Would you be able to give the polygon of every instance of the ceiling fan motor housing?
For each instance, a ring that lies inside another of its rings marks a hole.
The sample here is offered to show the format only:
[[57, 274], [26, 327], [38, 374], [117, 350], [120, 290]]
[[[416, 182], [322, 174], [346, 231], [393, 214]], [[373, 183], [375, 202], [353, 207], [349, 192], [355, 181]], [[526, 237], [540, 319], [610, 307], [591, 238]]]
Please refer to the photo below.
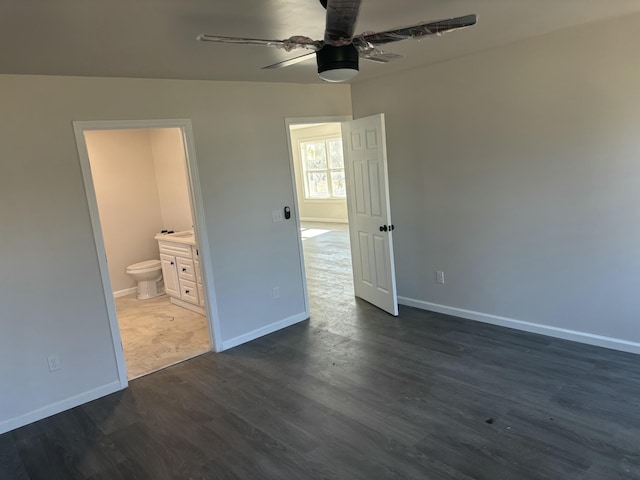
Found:
[[321, 49], [316, 52], [316, 58], [318, 61], [318, 73], [326, 72], [328, 70], [334, 70], [340, 68], [349, 68], [353, 70], [358, 70], [358, 51], [351, 42], [349, 45], [342, 45], [338, 47], [334, 47], [333, 45], [324, 45]]
[[316, 52], [318, 71], [319, 74], [326, 71], [340, 69], [359, 70], [359, 52], [353, 44], [338, 46], [333, 46], [326, 43], [321, 49]]

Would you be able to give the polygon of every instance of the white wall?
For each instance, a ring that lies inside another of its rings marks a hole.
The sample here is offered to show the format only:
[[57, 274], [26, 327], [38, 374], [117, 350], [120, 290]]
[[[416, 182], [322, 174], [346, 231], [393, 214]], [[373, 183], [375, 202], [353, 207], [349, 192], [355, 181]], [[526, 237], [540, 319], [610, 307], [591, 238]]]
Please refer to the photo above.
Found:
[[[606, 339], [576, 334], [576, 338], [640, 352], [639, 302], [640, 266], [640, 64], [637, 60], [640, 18], [636, 15], [555, 33], [464, 58], [352, 86], [354, 118], [384, 111], [387, 122], [390, 185], [399, 294], [426, 308], [455, 307], [460, 314], [492, 321], [521, 320], [535, 325], [514, 325], [570, 337], [577, 332], [612, 338]], [[435, 284], [435, 270], [445, 271], [446, 285]]]
[[305, 196], [304, 184], [299, 143], [301, 142], [333, 135], [341, 138], [341, 128], [340, 123], [331, 123], [329, 124], [311, 126], [304, 128], [292, 128], [291, 132], [292, 152], [296, 185], [299, 212], [301, 220], [334, 222], [345, 223], [348, 221], [348, 216], [346, 199], [306, 199]]
[[85, 136], [100, 216], [100, 220], [108, 262], [110, 278], [114, 293], [137, 286], [135, 282], [126, 272], [127, 265], [159, 257], [158, 245], [153, 236], [162, 229], [161, 207], [156, 180], [156, 172], [153, 153], [150, 147], [150, 130], [131, 130], [85, 131]]
[[[205, 214], [205, 226], [210, 242], [222, 340], [229, 344], [286, 323], [287, 319], [296, 319], [304, 311], [298, 236], [293, 222], [272, 223], [271, 211], [294, 203], [284, 117], [351, 115], [348, 85], [251, 84], [222, 82], [0, 75], [0, 160], [2, 164], [0, 214], [3, 230], [0, 240], [0, 318], [1, 324], [0, 351], [4, 361], [0, 362], [0, 432], [118, 389], [117, 369], [72, 123], [76, 120], [187, 118], [192, 119]], [[63, 369], [49, 374], [46, 356], [57, 352]], [[280, 286], [281, 297], [276, 302], [271, 298], [272, 286]]]
[[162, 129], [151, 129], [147, 130], [154, 163], [155, 174], [162, 218], [162, 229], [177, 231], [187, 230], [193, 228], [194, 223], [192, 219], [184, 145], [180, 128], [164, 128]]

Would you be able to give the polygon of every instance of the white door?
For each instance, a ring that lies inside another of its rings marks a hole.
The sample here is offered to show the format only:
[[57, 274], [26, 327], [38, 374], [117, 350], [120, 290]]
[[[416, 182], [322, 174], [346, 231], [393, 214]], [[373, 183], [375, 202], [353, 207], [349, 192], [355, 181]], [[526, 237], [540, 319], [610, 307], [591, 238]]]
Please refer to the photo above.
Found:
[[396, 316], [398, 311], [392, 236], [393, 225], [391, 221], [388, 186], [387, 159], [384, 114], [371, 116], [343, 123], [343, 142], [345, 153], [345, 170], [348, 193], [347, 197], [355, 295]]

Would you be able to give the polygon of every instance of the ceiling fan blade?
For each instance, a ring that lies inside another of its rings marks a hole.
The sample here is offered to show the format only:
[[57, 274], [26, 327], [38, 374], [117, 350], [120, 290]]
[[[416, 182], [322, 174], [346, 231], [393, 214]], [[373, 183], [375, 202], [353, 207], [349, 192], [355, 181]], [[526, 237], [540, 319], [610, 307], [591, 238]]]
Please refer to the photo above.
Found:
[[244, 44], [256, 45], [273, 46], [277, 46], [282, 45], [283, 41], [279, 40], [271, 40], [250, 38], [234, 37], [218, 36], [205, 34], [201, 34], [196, 37], [198, 41], [204, 41], [221, 43]]
[[392, 61], [397, 59], [404, 58], [404, 56], [396, 53], [388, 52], [375, 48], [368, 51], [364, 51], [360, 52], [360, 57], [367, 60], [377, 63], [388, 63]]
[[261, 69], [274, 69], [286, 67], [302, 62], [315, 57], [315, 52], [311, 52], [300, 56], [292, 58], [276, 63], [263, 67]]
[[326, 26], [324, 39], [326, 43], [336, 46], [342, 45], [350, 43], [353, 36], [360, 8], [361, 0], [328, 0], [326, 8]]
[[229, 37], [204, 34], [201, 34], [196, 37], [198, 41], [204, 41], [220, 43], [240, 44], [251, 45], [259, 45], [282, 48], [287, 51], [290, 51], [297, 48], [305, 48], [314, 50], [318, 50], [321, 46], [322, 42], [314, 40], [308, 37], [300, 36], [294, 36], [284, 40], [275, 40], [235, 37]]
[[432, 22], [414, 25], [397, 29], [374, 33], [368, 33], [355, 37], [353, 43], [359, 48], [368, 43], [374, 45], [379, 45], [403, 40], [412, 38], [417, 39], [425, 36], [440, 35], [447, 32], [475, 25], [477, 21], [477, 15], [466, 15], [468, 16], [459, 17]]

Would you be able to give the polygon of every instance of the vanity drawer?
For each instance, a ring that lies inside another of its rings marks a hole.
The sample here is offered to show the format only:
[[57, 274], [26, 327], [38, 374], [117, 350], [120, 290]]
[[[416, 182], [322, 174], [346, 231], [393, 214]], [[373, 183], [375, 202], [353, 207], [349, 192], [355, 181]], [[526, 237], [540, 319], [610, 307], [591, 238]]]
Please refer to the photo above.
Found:
[[185, 280], [181, 280], [180, 284], [181, 288], [181, 298], [185, 301], [190, 303], [199, 304], [198, 291], [197, 286], [195, 282]]
[[191, 245], [178, 243], [169, 242], [162, 240], [159, 243], [159, 249], [160, 253], [171, 255], [184, 257], [191, 258], [192, 254], [192, 249]]
[[196, 277], [194, 265], [193, 260], [179, 257], [176, 257], [176, 259], [178, 274], [181, 280], [188, 280], [194, 282], [196, 281]]

